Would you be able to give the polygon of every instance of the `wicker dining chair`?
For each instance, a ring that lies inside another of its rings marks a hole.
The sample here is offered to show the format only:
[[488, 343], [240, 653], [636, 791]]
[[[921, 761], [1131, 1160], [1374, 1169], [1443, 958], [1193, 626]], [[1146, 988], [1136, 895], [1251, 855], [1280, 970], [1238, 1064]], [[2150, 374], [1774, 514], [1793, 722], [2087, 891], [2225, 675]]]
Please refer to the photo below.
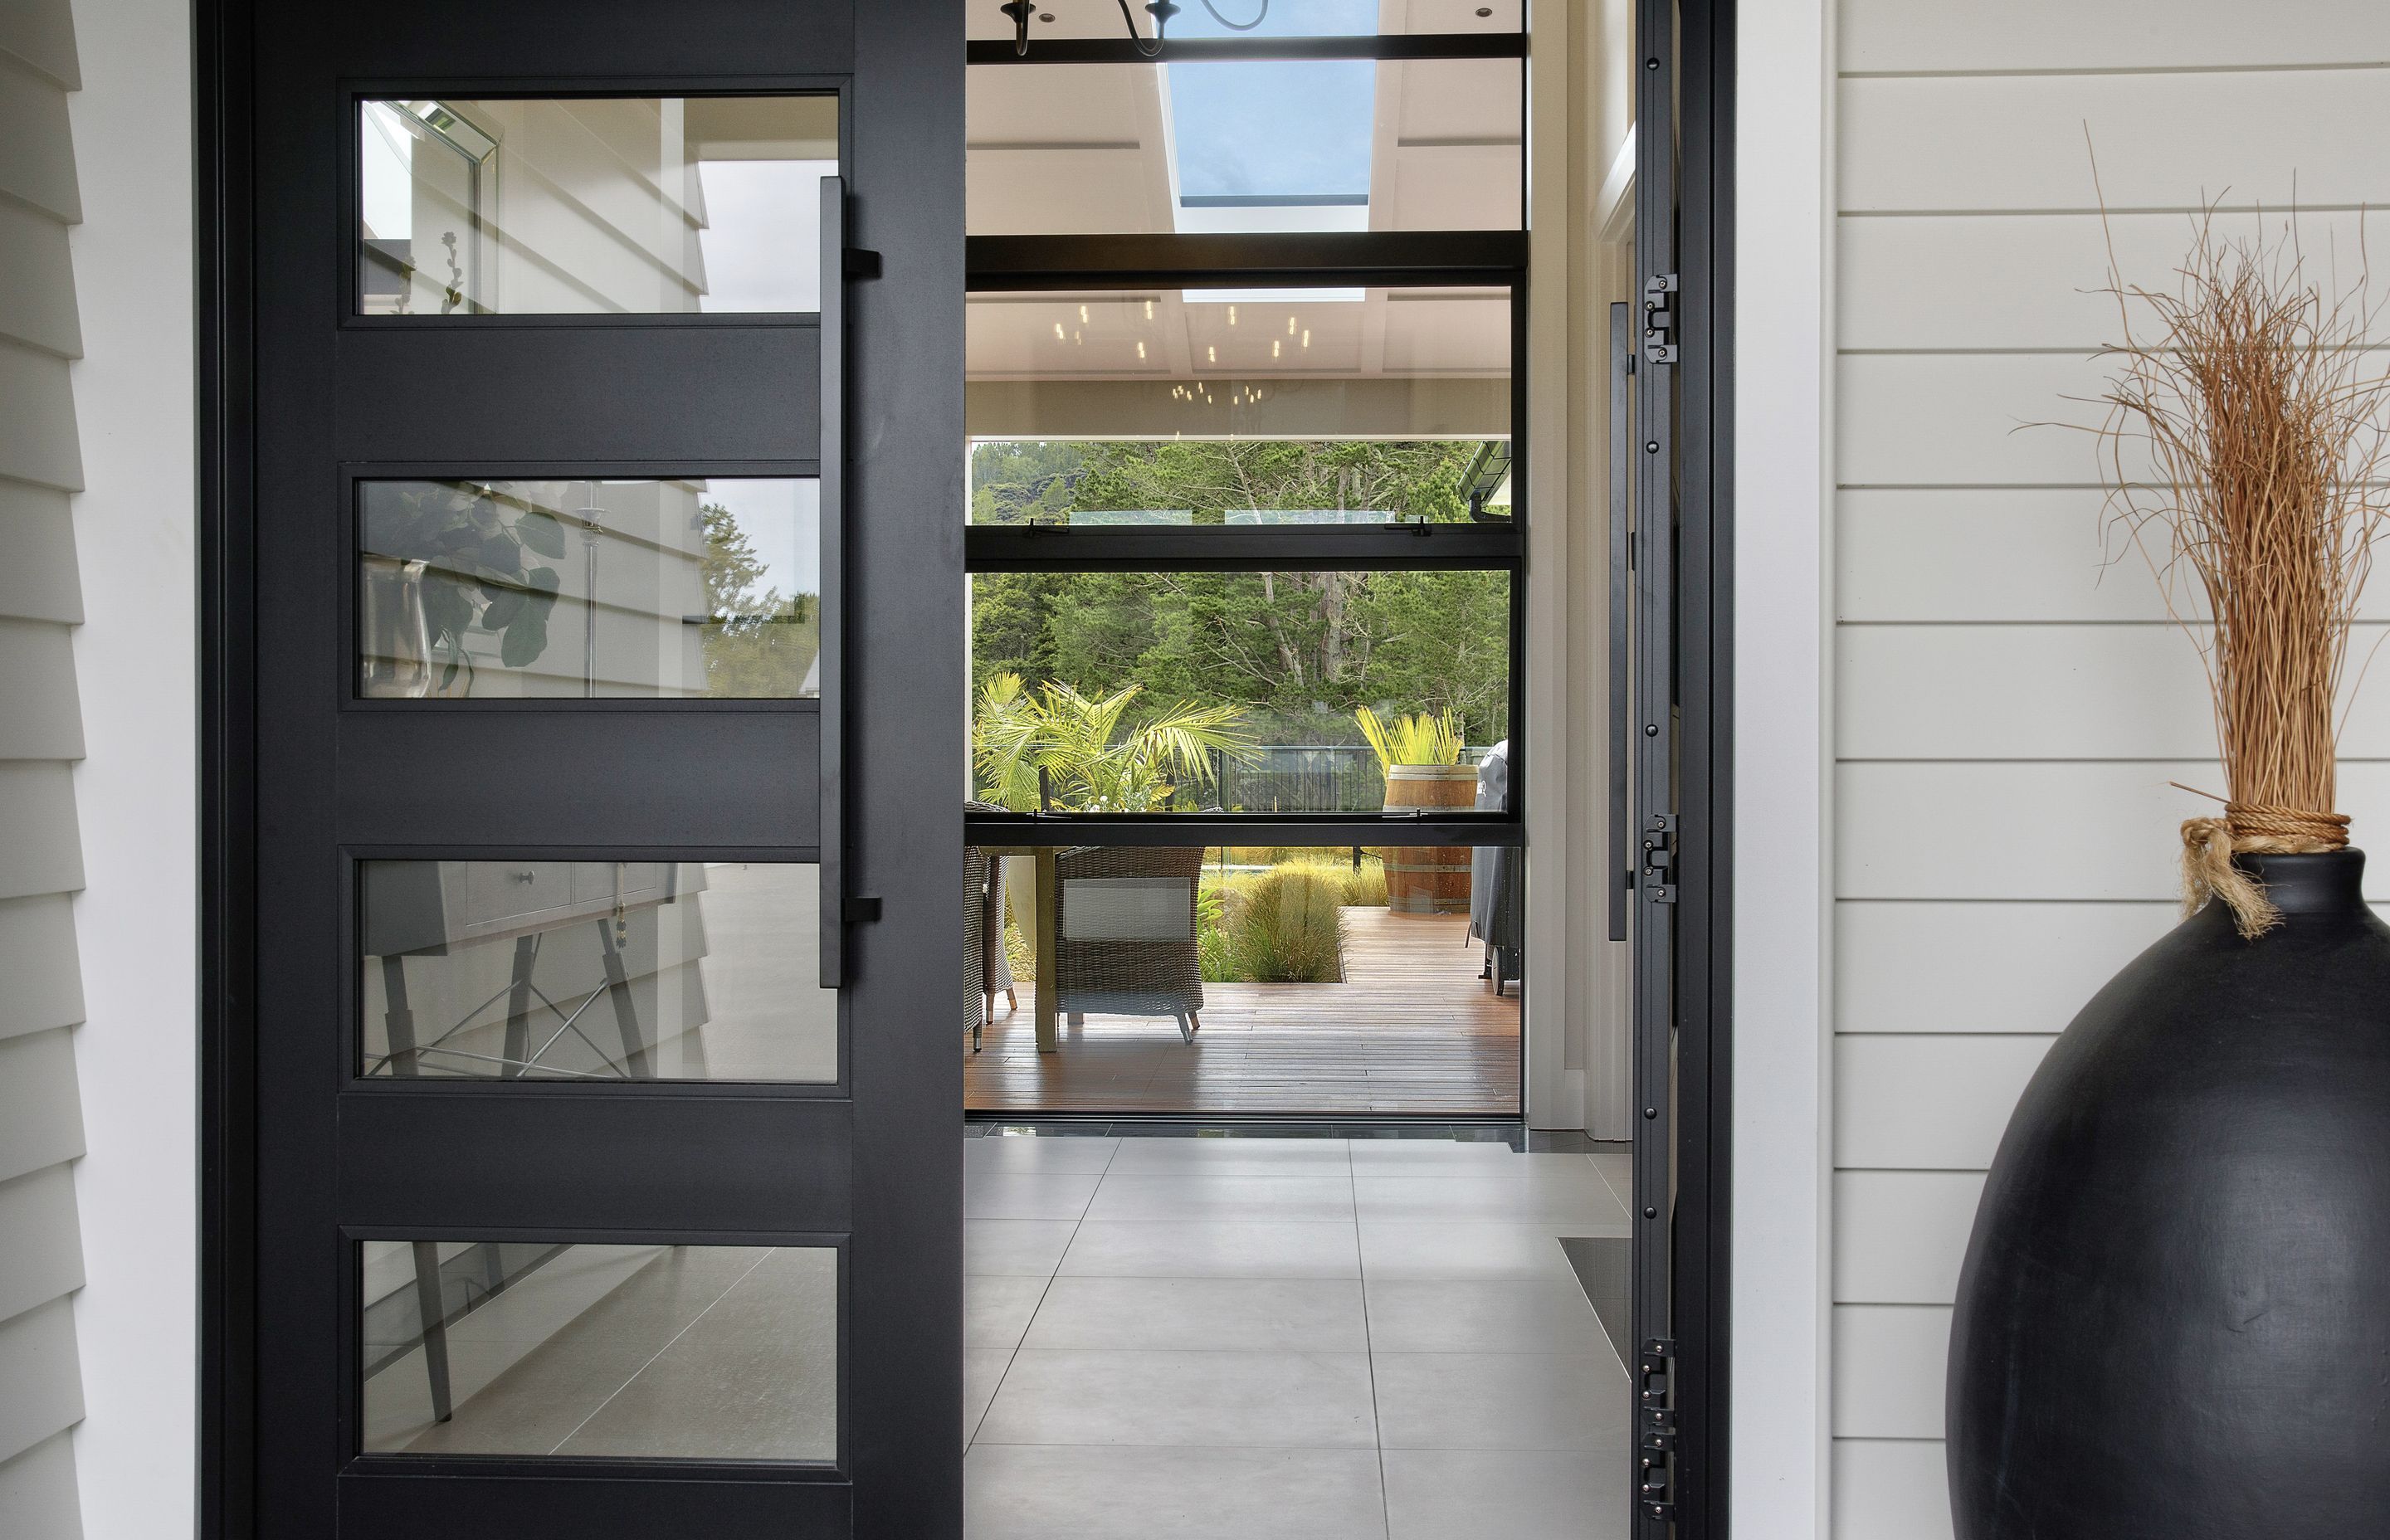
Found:
[[1204, 1001], [1198, 944], [1197, 893], [1203, 854], [1201, 847], [1076, 847], [1057, 856], [1058, 1008], [1077, 1020], [1087, 1012], [1173, 1018], [1184, 1041], [1192, 1042]]

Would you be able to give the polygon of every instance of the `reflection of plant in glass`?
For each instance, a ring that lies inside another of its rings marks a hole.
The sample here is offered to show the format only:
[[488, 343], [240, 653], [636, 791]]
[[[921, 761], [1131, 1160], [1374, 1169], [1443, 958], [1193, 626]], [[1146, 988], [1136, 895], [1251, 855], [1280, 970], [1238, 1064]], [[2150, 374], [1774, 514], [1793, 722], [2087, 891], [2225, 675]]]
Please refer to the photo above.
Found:
[[379, 487], [366, 501], [364, 539], [368, 552], [425, 564], [421, 604], [434, 653], [447, 655], [438, 689], [448, 694], [461, 671], [469, 688], [472, 666], [465, 642], [472, 631], [498, 635], [500, 661], [509, 668], [523, 668], [542, 656], [548, 643], [547, 622], [560, 584], [557, 569], [527, 560], [527, 555], [560, 559], [567, 550], [563, 526], [551, 513], [477, 488], [431, 482]]
[[1451, 713], [1396, 715], [1390, 724], [1380, 718], [1374, 710], [1364, 705], [1355, 714], [1369, 745], [1375, 751], [1382, 770], [1390, 771], [1395, 765], [1458, 765], [1463, 746], [1458, 724]]
[[710, 623], [702, 643], [709, 694], [718, 698], [784, 698], [797, 695], [818, 648], [817, 596], [803, 594], [783, 597], [775, 586], [759, 587], [768, 570], [729, 508], [708, 503], [700, 509], [706, 546], [700, 568]]
[[1235, 707], [1173, 703], [1114, 738], [1142, 687], [1132, 685], [1101, 699], [1084, 696], [1064, 683], [1049, 683], [1034, 693], [1025, 688], [1020, 675], [1004, 673], [983, 684], [974, 722], [974, 757], [990, 800], [1019, 812], [1041, 807], [1040, 771], [1045, 772], [1057, 809], [1080, 812], [1146, 812], [1163, 807], [1182, 778], [1209, 783], [1213, 753], [1240, 758], [1252, 744]]

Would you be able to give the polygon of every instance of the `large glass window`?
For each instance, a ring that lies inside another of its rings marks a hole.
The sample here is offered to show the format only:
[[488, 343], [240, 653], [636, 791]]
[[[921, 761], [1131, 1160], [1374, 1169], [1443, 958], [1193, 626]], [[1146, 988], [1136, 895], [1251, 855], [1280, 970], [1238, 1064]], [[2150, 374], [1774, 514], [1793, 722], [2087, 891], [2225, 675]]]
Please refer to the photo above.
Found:
[[662, 314], [809, 312], [819, 310], [818, 180], [838, 169], [838, 99], [828, 95], [756, 97], [366, 100], [358, 116], [359, 311], [375, 315], [469, 316], [498, 314]]
[[1494, 1113], [1517, 1108], [1523, 906], [1517, 590], [1527, 516], [1513, 477], [1524, 263], [1522, 6], [1320, 3], [1176, 12], [1164, 57], [1137, 58], [1110, 6], [1038, 6], [1019, 46], [994, 16], [972, 16], [966, 172], [975, 285], [966, 305], [972, 815], [966, 857], [968, 1106], [983, 1110]]
[[358, 691], [377, 699], [664, 698], [782, 699], [818, 696], [819, 482], [811, 479], [374, 481], [358, 484]]
[[1156, 572], [983, 572], [972, 579], [973, 747], [980, 798], [1018, 811], [1320, 813], [1475, 809], [1472, 764], [1509, 733], [1512, 583], [1508, 571]]
[[359, 1073], [367, 1079], [567, 1080], [583, 1083], [681, 1080], [830, 1083], [839, 1079], [838, 996], [817, 986], [819, 868], [812, 864], [596, 860], [433, 861], [369, 860], [360, 866]]
[[566, 1244], [427, 1238], [366, 1240], [359, 1249], [361, 1448], [367, 1454], [511, 1456], [830, 1462], [838, 1454], [838, 1251], [825, 1247]]

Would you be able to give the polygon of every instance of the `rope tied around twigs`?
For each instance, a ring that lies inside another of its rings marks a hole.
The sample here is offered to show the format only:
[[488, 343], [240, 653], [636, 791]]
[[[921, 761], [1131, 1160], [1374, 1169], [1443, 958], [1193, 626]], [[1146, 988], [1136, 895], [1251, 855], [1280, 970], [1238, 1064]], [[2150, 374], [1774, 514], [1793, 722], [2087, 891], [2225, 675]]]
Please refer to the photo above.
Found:
[[2236, 929], [2244, 940], [2254, 940], [2281, 924], [2281, 913], [2267, 895], [2264, 883], [2232, 861], [2235, 853], [2316, 853], [2341, 850], [2348, 843], [2349, 816], [2281, 806], [2229, 802], [2222, 817], [2187, 819], [2182, 825], [2183, 913], [2187, 917], [2198, 911], [2213, 896], [2232, 910]]

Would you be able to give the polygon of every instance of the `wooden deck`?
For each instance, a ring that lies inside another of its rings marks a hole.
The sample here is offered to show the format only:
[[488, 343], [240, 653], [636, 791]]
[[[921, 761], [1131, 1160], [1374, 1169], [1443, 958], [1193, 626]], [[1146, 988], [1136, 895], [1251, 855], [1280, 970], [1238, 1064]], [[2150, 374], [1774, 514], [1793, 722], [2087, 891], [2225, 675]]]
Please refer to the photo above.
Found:
[[1090, 1015], [1083, 1026], [1062, 1025], [1060, 1052], [1037, 1055], [1027, 988], [1017, 1009], [1008, 1010], [1000, 998], [981, 1053], [971, 1054], [965, 1035], [967, 1110], [1013, 1112], [1516, 1116], [1520, 1106], [1520, 1004], [1514, 994], [1497, 998], [1478, 976], [1484, 949], [1466, 940], [1466, 918], [1398, 916], [1380, 907], [1345, 909], [1344, 982], [1334, 984], [1209, 983], [1197, 1039], [1185, 1045], [1171, 1020]]

